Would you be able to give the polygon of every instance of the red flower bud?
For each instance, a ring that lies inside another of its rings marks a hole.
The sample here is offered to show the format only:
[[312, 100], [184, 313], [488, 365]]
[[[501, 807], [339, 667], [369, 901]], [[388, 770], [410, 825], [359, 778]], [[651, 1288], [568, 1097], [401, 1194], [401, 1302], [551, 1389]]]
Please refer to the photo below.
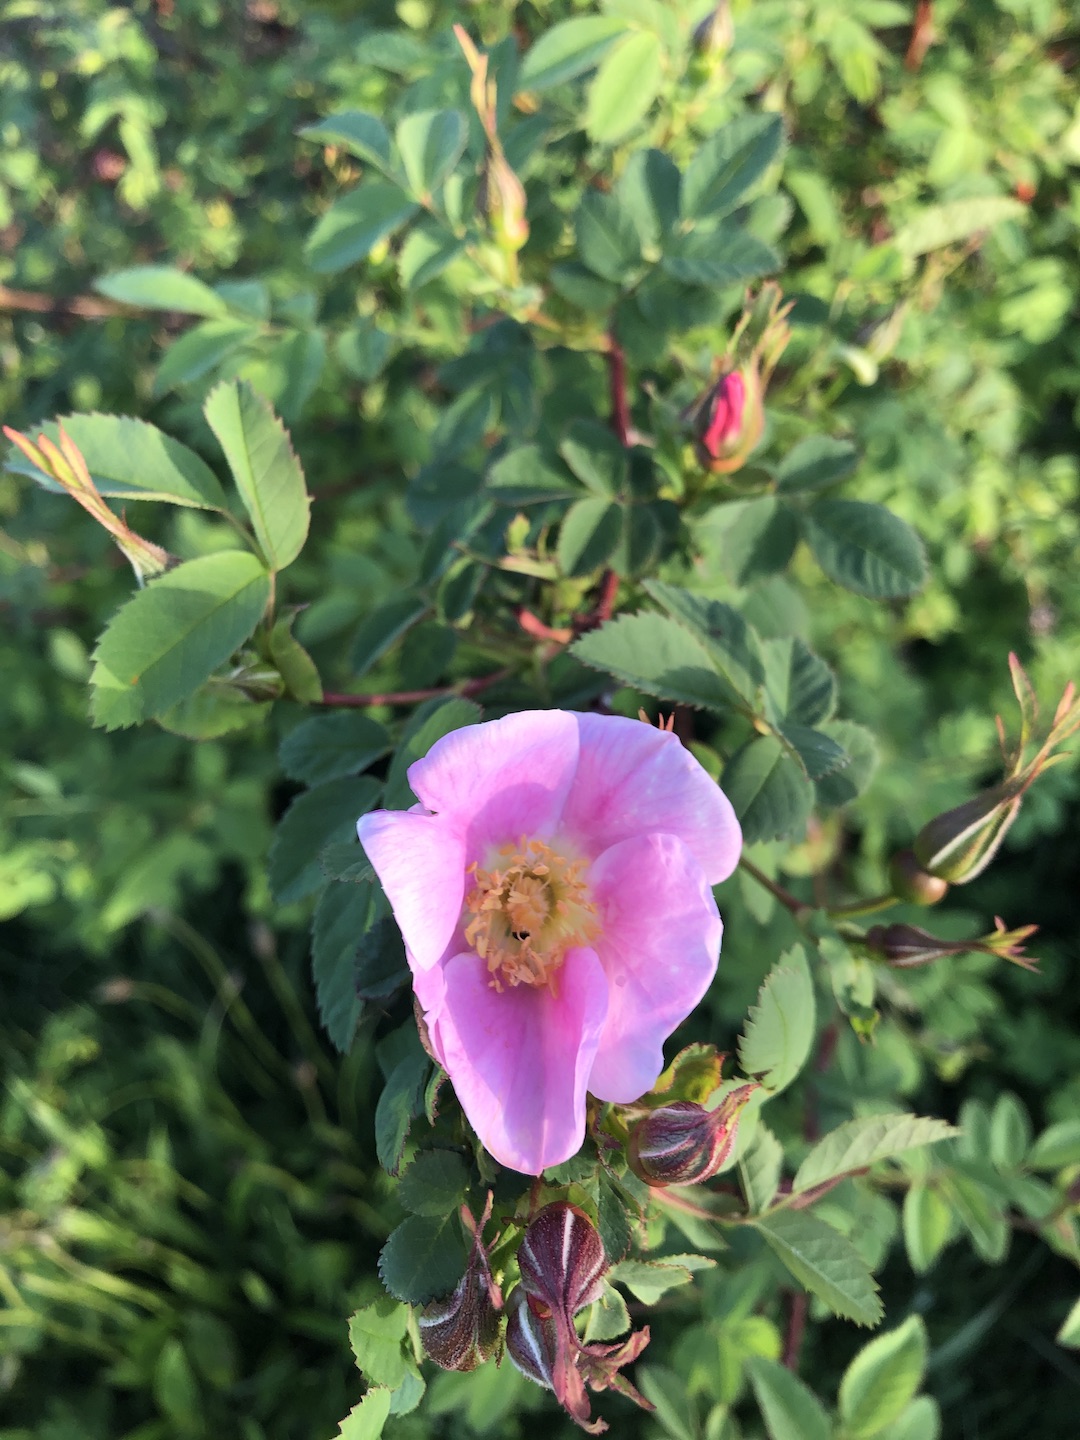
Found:
[[716, 1174], [728, 1160], [736, 1140], [739, 1116], [758, 1085], [752, 1082], [738, 1087], [727, 1095], [713, 1112], [691, 1101], [678, 1101], [653, 1111], [640, 1122], [631, 1133], [628, 1155], [629, 1165], [639, 1177], [651, 1186], [698, 1183]]
[[759, 442], [764, 428], [764, 415], [761, 398], [761, 389], [756, 365], [752, 364], [724, 374], [698, 402], [694, 410], [697, 455], [702, 465], [713, 473], [728, 473], [739, 469]]

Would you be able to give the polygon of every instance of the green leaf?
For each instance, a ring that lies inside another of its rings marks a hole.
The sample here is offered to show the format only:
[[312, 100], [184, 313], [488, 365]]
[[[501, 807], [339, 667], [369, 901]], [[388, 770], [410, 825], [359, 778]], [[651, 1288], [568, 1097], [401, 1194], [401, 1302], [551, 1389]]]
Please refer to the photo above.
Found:
[[835, 1177], [868, 1167], [880, 1161], [958, 1134], [956, 1128], [945, 1121], [908, 1114], [893, 1114], [853, 1119], [839, 1126], [816, 1144], [807, 1155], [798, 1169], [793, 1184], [794, 1192], [804, 1191]]
[[221, 677], [214, 676], [184, 700], [154, 716], [156, 723], [168, 732], [196, 741], [214, 739], [253, 727], [266, 719], [272, 707], [272, 702], [255, 700], [240, 687]]
[[941, 1417], [937, 1401], [926, 1395], [917, 1398], [909, 1405], [898, 1419], [875, 1434], [875, 1440], [938, 1440], [941, 1435]]
[[379, 1440], [390, 1412], [391, 1394], [385, 1388], [377, 1387], [369, 1390], [360, 1402], [340, 1424], [338, 1440]]
[[643, 614], [622, 616], [576, 639], [570, 651], [583, 664], [612, 674], [623, 683], [663, 699], [701, 708], [724, 710], [739, 702], [731, 687], [717, 671], [711, 657], [700, 641], [674, 620], [655, 614]]
[[462, 1156], [455, 1151], [441, 1149], [421, 1151], [401, 1176], [396, 1196], [405, 1208], [414, 1214], [436, 1217], [448, 1215], [457, 1210], [464, 1200], [469, 1181], [469, 1173]]
[[114, 615], [100, 638], [93, 656], [91, 711], [94, 723], [110, 729], [131, 725], [160, 714], [187, 698], [252, 635], [261, 618], [270, 597], [270, 578], [260, 561], [248, 552], [224, 551], [184, 563], [149, 582]]
[[554, 291], [571, 305], [591, 313], [606, 313], [615, 305], [619, 294], [618, 287], [611, 282], [600, 279], [584, 266], [573, 261], [553, 266], [550, 277]]
[[378, 377], [390, 356], [393, 343], [391, 336], [370, 323], [358, 322], [339, 335], [334, 348], [338, 360], [349, 374], [365, 383], [369, 383]]
[[902, 1216], [903, 1233], [909, 1262], [917, 1274], [923, 1274], [931, 1269], [950, 1237], [952, 1229], [952, 1211], [937, 1189], [930, 1185], [916, 1183], [911, 1185], [904, 1197]]
[[714, 230], [699, 230], [680, 236], [667, 247], [661, 262], [663, 272], [682, 283], [719, 289], [778, 271], [781, 261], [775, 250], [757, 237], [735, 225], [726, 225]]
[[991, 1114], [989, 1159], [1000, 1171], [1016, 1170], [1023, 1164], [1032, 1140], [1032, 1129], [1029, 1114], [1016, 1095], [1011, 1092], [1005, 1092], [997, 1097]]
[[370, 1384], [393, 1390], [402, 1384], [410, 1367], [409, 1359], [403, 1351], [403, 1342], [407, 1337], [410, 1314], [408, 1307], [387, 1296], [382, 1296], [353, 1313], [348, 1328], [349, 1340], [358, 1368]]
[[891, 244], [903, 255], [912, 258], [966, 240], [981, 231], [989, 230], [1006, 220], [1019, 218], [1026, 213], [1023, 203], [1011, 197], [1001, 196], [967, 197], [920, 210], [894, 234]]
[[464, 1273], [466, 1252], [460, 1223], [456, 1215], [441, 1217], [410, 1216], [393, 1231], [380, 1253], [379, 1272], [388, 1291], [398, 1299], [411, 1304], [420, 1304], [451, 1293]]
[[[223, 510], [227, 507], [226, 496], [213, 472], [197, 454], [147, 422], [123, 416], [95, 414], [64, 415], [40, 428], [56, 444], [61, 425], [81, 452], [97, 488], [103, 496], [134, 500], [164, 501], [186, 507]], [[45, 476], [16, 450], [4, 464], [7, 470], [29, 476], [50, 493], [63, 493], [62, 486]]]
[[557, 458], [533, 443], [517, 447], [505, 453], [493, 464], [486, 477], [486, 487], [491, 498], [502, 504], [516, 507], [549, 501], [580, 497], [581, 492]]
[[1058, 1344], [1080, 1350], [1080, 1299], [1078, 1299], [1069, 1312], [1059, 1329], [1055, 1337]]
[[608, 1273], [608, 1279], [629, 1289], [639, 1300], [648, 1305], [654, 1304], [668, 1291], [691, 1282], [695, 1271], [714, 1267], [716, 1262], [708, 1257], [696, 1255], [672, 1255], [656, 1261], [646, 1261], [638, 1259], [625, 1259], [612, 1266]]
[[636, 226], [615, 195], [594, 190], [587, 190], [577, 210], [576, 231], [578, 257], [585, 266], [595, 274], [622, 287], [630, 283], [641, 263], [641, 250]]
[[333, 883], [328, 886], [320, 897], [313, 921], [312, 945], [313, 977], [320, 1020], [334, 1046], [344, 1055], [350, 1049], [362, 1008], [355, 984], [355, 961], [359, 940], [369, 922], [373, 898], [371, 889], [367, 886]]
[[406, 289], [417, 289], [442, 273], [465, 250], [465, 242], [439, 226], [433, 224], [414, 228], [403, 244], [398, 259], [398, 271], [402, 286]]
[[860, 457], [854, 446], [849, 442], [824, 436], [813, 436], [802, 441], [792, 449], [777, 469], [777, 485], [781, 492], [814, 491], [836, 483], [854, 471]]
[[998, 1264], [1008, 1252], [1011, 1231], [1000, 1201], [981, 1181], [969, 1175], [954, 1171], [941, 1178], [941, 1194], [947, 1199], [969, 1234], [976, 1252], [989, 1263]]
[[417, 707], [404, 731], [388, 773], [385, 803], [388, 809], [406, 808], [416, 800], [408, 785], [407, 772], [412, 763], [426, 755], [437, 740], [456, 730], [479, 722], [482, 712], [480, 706], [470, 700], [457, 696], [447, 699], [435, 698]]
[[298, 133], [301, 138], [326, 145], [338, 146], [388, 175], [393, 175], [390, 137], [381, 120], [369, 113], [356, 110], [346, 110], [331, 115], [316, 124], [302, 128]]
[[330, 842], [322, 847], [319, 858], [322, 869], [328, 879], [357, 884], [366, 883], [374, 880], [374, 871], [357, 839]]
[[844, 768], [821, 777], [815, 783], [818, 806], [829, 808], [844, 805], [858, 797], [867, 787], [878, 764], [878, 750], [873, 734], [863, 726], [844, 720], [831, 720], [822, 725], [822, 731], [842, 747], [850, 761]]
[[406, 593], [392, 598], [371, 611], [357, 630], [352, 653], [352, 667], [355, 675], [363, 675], [414, 624], [429, 610], [428, 602], [418, 596]]
[[286, 431], [268, 403], [246, 383], [228, 382], [217, 387], [207, 399], [203, 412], [224, 452], [261, 549], [273, 571], [280, 571], [290, 564], [300, 552], [308, 534], [310, 502], [302, 470]]
[[659, 93], [663, 76], [661, 45], [657, 35], [645, 31], [635, 31], [628, 34], [606, 53], [590, 87], [584, 126], [593, 142], [612, 144], [626, 136], [647, 113]]
[[682, 192], [682, 212], [685, 219], [699, 219], [706, 216], [721, 216], [733, 210], [746, 192], [762, 175], [779, 154], [783, 138], [782, 123], [778, 114], [750, 114], [738, 118], [722, 128], [701, 147], [685, 173]]
[[202, 281], [180, 270], [166, 266], [147, 265], [128, 268], [102, 276], [94, 284], [94, 289], [99, 293], [118, 302], [147, 309], [171, 311], [209, 317], [224, 317], [227, 313], [227, 306], [224, 300]]
[[571, 80], [596, 66], [618, 36], [626, 32], [626, 22], [613, 17], [588, 16], [568, 20], [555, 25], [541, 36], [525, 55], [518, 77], [517, 90], [539, 92]]
[[826, 499], [815, 504], [804, 516], [805, 534], [815, 557], [826, 574], [837, 583], [857, 593], [880, 599], [908, 596], [918, 590], [926, 579], [926, 561], [921, 541], [908, 524], [880, 505], [858, 501]]
[[760, 989], [757, 1005], [752, 1008], [738, 1047], [740, 1063], [746, 1075], [759, 1079], [766, 1089], [774, 1094], [784, 1089], [794, 1080], [808, 1059], [813, 1042], [816, 1024], [814, 990], [804, 950], [797, 946], [782, 955]]
[[875, 1326], [882, 1317], [883, 1309], [873, 1277], [856, 1248], [844, 1235], [806, 1210], [779, 1209], [752, 1222], [787, 1269], [805, 1288], [820, 1299], [833, 1313], [862, 1325]]
[[757, 689], [765, 679], [760, 640], [741, 614], [730, 606], [657, 580], [644, 581], [646, 592], [671, 615], [689, 627], [704, 645], [716, 667], [747, 706], [754, 709]]
[[1041, 1170], [1055, 1170], [1071, 1165], [1080, 1164], [1080, 1119], [1069, 1119], [1053, 1124], [1036, 1139], [1027, 1158], [1027, 1162], [1030, 1168]]
[[781, 1143], [760, 1118], [754, 1130], [753, 1139], [738, 1163], [740, 1178], [750, 1211], [754, 1213], [761, 1213], [770, 1207], [779, 1185], [783, 1160], [783, 1148]]
[[371, 922], [359, 938], [355, 954], [354, 987], [360, 1000], [382, 1000], [393, 994], [409, 982], [410, 974], [402, 938], [396, 922], [390, 914], [380, 913], [387, 904], [384, 897], [376, 890]]
[[279, 760], [285, 774], [295, 780], [314, 785], [363, 771], [392, 748], [391, 736], [384, 726], [366, 716], [352, 712], [316, 716], [301, 723], [282, 743], [279, 750]]
[[299, 610], [295, 607], [279, 615], [270, 632], [267, 642], [270, 658], [280, 674], [288, 695], [304, 704], [319, 704], [323, 698], [323, 688], [317, 668], [307, 651], [291, 633]]
[[764, 662], [766, 690], [769, 707], [769, 718], [776, 724], [785, 723], [815, 727], [830, 717], [836, 703], [836, 680], [831, 668], [798, 636], [783, 636], [762, 641], [759, 649]]
[[750, 1356], [747, 1361], [747, 1368], [770, 1440], [829, 1440], [833, 1430], [826, 1412], [816, 1395], [790, 1370], [762, 1356]]
[[698, 1431], [684, 1379], [665, 1367], [643, 1364], [638, 1366], [635, 1378], [642, 1392], [655, 1408], [655, 1419], [672, 1440], [697, 1440]]
[[174, 341], [165, 354], [154, 378], [154, 393], [159, 396], [178, 386], [193, 383], [207, 375], [229, 356], [260, 337], [259, 327], [233, 319], [205, 321]]
[[925, 1326], [919, 1315], [913, 1315], [901, 1325], [874, 1338], [861, 1349], [846, 1369], [839, 1388], [839, 1410], [846, 1432], [856, 1440], [868, 1440], [886, 1426], [898, 1420], [917, 1392], [925, 1372], [928, 1348]]
[[681, 174], [674, 162], [665, 152], [655, 149], [635, 150], [630, 157], [616, 187], [616, 193], [621, 206], [636, 228], [643, 253], [658, 253], [678, 222], [680, 209]]
[[561, 522], [556, 555], [560, 569], [566, 576], [584, 576], [592, 573], [607, 563], [619, 544], [622, 534], [623, 508], [612, 501], [597, 497], [591, 497], [577, 501], [568, 511]]
[[814, 789], [801, 765], [775, 736], [756, 736], [734, 753], [724, 768], [721, 785], [732, 804], [741, 824], [744, 842], [750, 844], [776, 839], [797, 838], [804, 830], [814, 802]]
[[786, 567], [795, 551], [800, 534], [798, 520], [791, 510], [774, 496], [763, 496], [752, 500], [724, 505], [723, 557], [725, 568], [737, 585], [748, 585], [757, 579], [777, 573]]
[[405, 225], [418, 211], [417, 203], [391, 182], [375, 179], [364, 181], [353, 190], [338, 198], [320, 219], [305, 242], [305, 253], [312, 270], [319, 274], [336, 273], [366, 258], [379, 243]]
[[625, 1300], [620, 1292], [605, 1282], [603, 1291], [589, 1312], [584, 1338], [586, 1344], [613, 1340], [627, 1332], [631, 1325], [628, 1308]]
[[424, 1094], [431, 1062], [420, 1046], [419, 1037], [415, 1034], [410, 1037], [409, 1047], [390, 1072], [376, 1105], [375, 1120], [376, 1149], [380, 1165], [390, 1174], [398, 1175], [404, 1156], [405, 1145], [412, 1122], [423, 1110]]
[[575, 419], [568, 426], [559, 445], [559, 453], [580, 482], [598, 497], [611, 498], [621, 494], [627, 482], [629, 467], [626, 450], [608, 427], [588, 419]]
[[276, 828], [269, 858], [268, 871], [271, 889], [278, 903], [285, 904], [300, 900], [321, 888], [326, 881], [319, 859], [321, 849], [330, 842], [349, 838], [354, 831], [356, 820], [375, 805], [380, 789], [378, 782], [368, 777], [340, 779], [304, 792], [295, 798]]
[[468, 133], [464, 118], [458, 110], [447, 109], [414, 112], [405, 116], [397, 126], [396, 139], [405, 173], [415, 198], [425, 203], [446, 179], [463, 153]]
[[849, 763], [849, 756], [838, 743], [820, 730], [796, 724], [785, 724], [777, 727], [777, 733], [790, 748], [801, 763], [810, 779], [816, 781], [842, 769]]

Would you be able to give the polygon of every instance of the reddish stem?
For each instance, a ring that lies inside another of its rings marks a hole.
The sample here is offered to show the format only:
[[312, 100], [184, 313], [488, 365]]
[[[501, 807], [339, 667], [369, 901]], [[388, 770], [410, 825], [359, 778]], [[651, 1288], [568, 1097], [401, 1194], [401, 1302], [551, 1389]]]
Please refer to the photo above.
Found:
[[611, 426], [621, 444], [628, 447], [631, 443], [631, 419], [628, 399], [625, 354], [613, 335], [609, 335], [608, 351], [611, 403]]
[[788, 1303], [788, 1313], [782, 1362], [784, 1366], [797, 1374], [805, 1329], [808, 1307], [808, 1298], [805, 1292], [789, 1292]]
[[457, 685], [378, 694], [352, 694], [324, 692], [321, 704], [328, 707], [343, 707], [360, 708], [411, 704], [442, 696], [457, 696], [468, 697], [480, 693], [513, 674], [512, 667], [505, 667], [488, 675]]
[[911, 71], [918, 71], [921, 67], [927, 51], [934, 39], [932, 0], [918, 0], [911, 38], [904, 62], [905, 68]]
[[523, 607], [517, 611], [516, 618], [521, 629], [526, 633], [536, 639], [553, 641], [560, 645], [565, 645], [573, 639], [573, 631], [567, 628], [554, 628], [548, 625], [532, 612]]
[[56, 297], [46, 293], [11, 289], [0, 284], [0, 311], [16, 311], [49, 316], [65, 315], [88, 319], [104, 319], [116, 316], [135, 316], [140, 313], [137, 309], [103, 297], [80, 295], [69, 297]]

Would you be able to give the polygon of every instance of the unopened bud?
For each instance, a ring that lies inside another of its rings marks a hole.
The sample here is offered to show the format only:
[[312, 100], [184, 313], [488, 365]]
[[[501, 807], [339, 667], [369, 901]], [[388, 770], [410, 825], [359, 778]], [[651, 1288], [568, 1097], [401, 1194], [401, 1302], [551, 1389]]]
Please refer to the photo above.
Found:
[[693, 45], [698, 54], [710, 58], [716, 58], [723, 55], [730, 49], [734, 39], [734, 28], [730, 10], [729, 0], [720, 0], [719, 4], [698, 24], [693, 33]]
[[466, 1205], [461, 1209], [462, 1221], [474, 1236], [466, 1271], [452, 1293], [425, 1306], [419, 1317], [419, 1330], [425, 1353], [444, 1369], [465, 1372], [473, 1370], [489, 1358], [497, 1346], [502, 1295], [491, 1274], [487, 1250], [482, 1241], [482, 1231], [491, 1214], [492, 1196], [490, 1192], [481, 1219], [477, 1222]]
[[712, 1112], [691, 1101], [678, 1101], [651, 1112], [632, 1130], [627, 1157], [633, 1172], [651, 1186], [684, 1185], [701, 1182], [718, 1173], [730, 1157], [736, 1140], [739, 1117], [754, 1091], [759, 1088], [756, 1083], [747, 1083], [730, 1092]]
[[696, 406], [695, 426], [697, 455], [702, 465], [713, 473], [730, 473], [740, 468], [760, 441], [764, 427], [764, 414], [757, 371], [749, 366], [723, 374]]
[[570, 1321], [584, 1307], [600, 1296], [608, 1263], [599, 1233], [586, 1213], [577, 1207], [561, 1201], [544, 1207], [528, 1226], [517, 1256], [523, 1290], [548, 1313], [560, 1313]]
[[891, 860], [889, 872], [892, 892], [897, 898], [923, 906], [930, 906], [940, 901], [950, 888], [947, 881], [922, 869], [913, 851], [908, 849], [896, 853]]
[[897, 968], [913, 968], [944, 958], [973, 953], [980, 953], [1007, 960], [1029, 970], [1037, 970], [1038, 961], [1024, 953], [1025, 943], [1038, 928], [1032, 924], [1008, 930], [1001, 918], [996, 916], [994, 932], [973, 940], [949, 941], [933, 935], [915, 926], [902, 923], [874, 926], [866, 933], [865, 942], [869, 949]]
[[496, 244], [505, 252], [515, 253], [523, 248], [529, 237], [529, 227], [526, 217], [527, 198], [524, 186], [499, 149], [489, 154], [485, 170], [480, 206], [487, 214]]
[[966, 884], [984, 871], [994, 858], [1018, 813], [1024, 792], [1033, 778], [1022, 774], [1013, 776], [969, 801], [937, 817], [924, 826], [914, 841], [913, 852], [918, 863], [926, 872], [951, 884]]
[[444, 1370], [471, 1371], [492, 1356], [498, 1340], [499, 1316], [481, 1279], [470, 1266], [452, 1294], [425, 1306], [419, 1315], [419, 1329], [424, 1352]]

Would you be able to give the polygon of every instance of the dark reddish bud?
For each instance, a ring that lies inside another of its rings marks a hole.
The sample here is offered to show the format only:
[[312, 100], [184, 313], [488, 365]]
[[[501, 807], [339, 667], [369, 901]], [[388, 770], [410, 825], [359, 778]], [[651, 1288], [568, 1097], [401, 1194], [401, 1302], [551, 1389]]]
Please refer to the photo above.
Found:
[[473, 1234], [473, 1244], [465, 1274], [451, 1295], [427, 1304], [419, 1315], [419, 1329], [424, 1352], [441, 1367], [448, 1370], [471, 1371], [491, 1357], [497, 1345], [502, 1304], [501, 1292], [492, 1277], [487, 1253], [481, 1238], [483, 1226], [490, 1217], [492, 1199], [490, 1191], [484, 1213], [478, 1225], [466, 1207], [462, 1207], [462, 1218]]
[[683, 1185], [701, 1182], [716, 1174], [729, 1158], [735, 1143], [740, 1115], [758, 1085], [751, 1081], [730, 1092], [712, 1112], [691, 1101], [678, 1101], [653, 1111], [634, 1127], [630, 1137], [628, 1161], [635, 1174], [651, 1186]]
[[538, 1308], [562, 1316], [570, 1323], [577, 1313], [601, 1295], [608, 1263], [599, 1234], [584, 1211], [565, 1202], [557, 1202], [544, 1208], [529, 1225], [518, 1253], [522, 1287]]
[[604, 1421], [592, 1419], [586, 1384], [594, 1389], [614, 1388], [648, 1409], [653, 1408], [618, 1371], [637, 1357], [650, 1338], [646, 1328], [619, 1345], [584, 1345], [574, 1328], [574, 1316], [601, 1295], [608, 1263], [598, 1232], [585, 1212], [562, 1201], [544, 1208], [528, 1227], [518, 1255], [521, 1284], [510, 1297], [506, 1342], [513, 1364], [529, 1378], [552, 1390], [561, 1405], [585, 1432], [598, 1435], [608, 1429]]
[[927, 964], [939, 959], [971, 953], [982, 953], [1008, 960], [1030, 970], [1037, 969], [1037, 961], [1024, 953], [1024, 944], [1037, 929], [1034, 925], [1022, 926], [1009, 931], [999, 916], [995, 921], [995, 930], [988, 935], [974, 940], [948, 941], [935, 936], [917, 927], [901, 923], [874, 926], [866, 934], [866, 945], [896, 968], [909, 968]]
[[949, 889], [948, 881], [938, 876], [932, 875], [922, 869], [913, 851], [906, 849], [895, 854], [891, 860], [889, 873], [892, 892], [897, 898], [924, 906], [931, 906], [941, 900]]
[[1033, 777], [1022, 774], [1010, 778], [962, 805], [940, 815], [923, 827], [914, 843], [913, 852], [918, 863], [929, 873], [951, 884], [966, 884], [984, 871], [994, 858], [1019, 811], [1023, 795]]

